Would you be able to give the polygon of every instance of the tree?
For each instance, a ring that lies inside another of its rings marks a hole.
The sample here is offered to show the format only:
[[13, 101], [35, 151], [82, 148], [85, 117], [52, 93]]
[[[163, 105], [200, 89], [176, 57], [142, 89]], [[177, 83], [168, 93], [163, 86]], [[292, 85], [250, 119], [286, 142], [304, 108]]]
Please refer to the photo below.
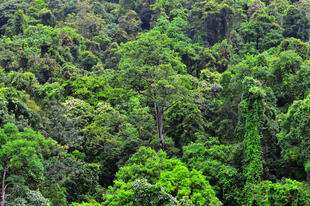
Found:
[[[276, 103], [277, 100], [273, 91], [274, 86], [269, 84], [274, 77], [270, 68], [273, 61], [270, 60], [271, 56], [264, 53], [257, 56], [248, 55], [242, 62], [232, 66], [223, 74], [220, 82], [223, 89], [219, 97], [222, 101], [219, 106], [218, 116], [214, 122], [215, 134], [221, 136], [223, 142], [240, 144], [240, 148], [239, 153], [246, 148], [241, 149], [241, 145], [246, 146], [246, 133], [249, 133], [249, 137], [254, 137], [250, 133], [256, 131], [249, 128], [255, 125], [250, 126], [249, 122], [251, 118], [254, 118], [254, 113], [258, 111], [258, 116], [259, 122], [253, 121], [259, 124], [257, 133], [261, 141], [257, 141], [260, 145], [262, 154], [261, 158], [263, 166], [262, 178], [275, 181], [281, 175], [279, 172], [281, 163], [280, 150], [277, 144], [276, 134], [278, 133], [279, 126], [276, 117], [278, 110]], [[234, 162], [234, 167], [241, 168], [240, 159], [244, 153], [240, 156], [236, 156]], [[263, 95], [259, 106], [256, 105], [255, 98], [259, 98], [259, 92], [262, 92]], [[250, 81], [242, 82], [246, 79], [253, 79]], [[260, 109], [256, 111], [255, 106]], [[261, 85], [267, 85], [263, 87]], [[245, 141], [241, 144], [239, 143]]]
[[51, 1], [48, 1], [48, 8], [52, 10], [53, 13], [57, 19], [58, 20], [64, 20], [67, 16], [69, 14], [78, 12], [77, 11], [77, 7], [76, 0], [55, 0]]
[[183, 155], [182, 160], [186, 162], [187, 166], [192, 169], [195, 169], [201, 172], [206, 178], [217, 192], [217, 197], [225, 204], [229, 203], [229, 205], [236, 205], [237, 194], [239, 193], [240, 184], [238, 180], [238, 174], [237, 169], [231, 166], [230, 164], [232, 161], [232, 146], [220, 144], [219, 138], [215, 137], [206, 137], [201, 134], [198, 133], [194, 134], [198, 137], [196, 141], [189, 144], [183, 147]]
[[51, 11], [45, 8], [46, 9], [42, 9], [39, 14], [40, 22], [41, 23], [44, 25], [49, 25], [53, 27], [55, 26], [56, 20], [55, 22], [55, 17]]
[[[122, 167], [116, 175], [113, 187], [109, 187], [109, 188], [104, 195], [104, 205], [140, 205], [143, 200], [140, 196], [144, 193], [148, 199], [152, 197], [146, 205], [167, 205], [170, 201], [170, 205], [175, 205], [176, 200], [181, 204], [187, 201], [195, 205], [210, 205], [218, 206], [223, 204], [216, 198], [215, 193], [209, 183], [199, 171], [194, 170], [190, 171], [179, 159], [168, 159], [166, 153], [162, 151], [157, 152], [150, 148], [141, 147], [128, 161], [126, 166]], [[143, 186], [146, 190], [141, 194], [140, 186]], [[160, 196], [162, 196], [162, 201], [161, 201]]]
[[272, 71], [273, 77], [269, 82], [272, 83], [271, 87], [275, 93], [277, 98], [277, 102], [278, 106], [282, 107], [283, 105], [287, 109], [290, 104], [299, 96], [303, 89], [296, 89], [301, 86], [296, 80], [297, 74], [300, 70], [303, 62], [302, 58], [293, 50], [284, 51], [280, 53], [279, 57], [274, 59], [271, 71]]
[[309, 201], [307, 198], [307, 191], [302, 190], [304, 189], [301, 182], [295, 180], [287, 179], [278, 183], [273, 183], [270, 181], [262, 181], [261, 183], [254, 185], [247, 185], [241, 204], [249, 206], [260, 205], [272, 205], [276, 206], [289, 205], [309, 205]]
[[164, 148], [165, 139], [163, 127], [164, 115], [167, 110], [179, 101], [183, 99], [187, 90], [184, 84], [184, 80], [182, 75], [177, 73], [183, 73], [185, 66], [177, 55], [171, 48], [171, 43], [169, 38], [165, 34], [161, 34], [160, 32], [152, 30], [152, 31], [140, 35], [136, 41], [128, 42], [126, 44], [122, 44], [120, 48], [121, 59], [119, 64], [119, 68], [123, 69], [122, 73], [124, 81], [130, 88], [135, 90], [146, 98], [146, 100], [154, 110], [152, 113], [156, 122], [161, 148]]
[[26, 21], [24, 16], [24, 12], [21, 10], [19, 10], [15, 12], [13, 20], [13, 26], [12, 31], [14, 35], [17, 35], [24, 32], [26, 24]]
[[291, 171], [291, 175], [295, 178], [299, 179], [304, 180], [306, 175], [310, 176], [310, 131], [308, 130], [308, 126], [310, 122], [309, 114], [310, 100], [309, 95], [306, 99], [302, 100], [295, 101], [289, 108], [287, 113], [279, 117], [281, 125], [281, 131], [278, 135], [279, 144], [282, 150], [282, 155], [285, 160], [293, 166], [290, 167], [294, 167], [294, 163], [298, 167]]
[[[187, 67], [187, 72], [198, 77], [200, 70], [204, 67], [200, 65], [205, 60], [199, 55], [199, 51], [203, 48], [197, 44], [193, 44], [192, 39], [188, 37], [186, 28], [188, 27], [188, 15], [184, 12], [184, 8], [182, 9], [172, 9], [171, 13], [171, 17], [163, 11], [160, 15], [156, 20], [154, 30], [157, 30], [165, 34], [170, 38], [172, 42], [172, 46], [173, 50], [177, 52], [182, 59], [182, 61]], [[162, 4], [166, 3], [166, 1], [157, 2], [157, 7], [154, 6], [153, 8], [157, 8], [157, 10], [160, 10]], [[170, 2], [170, 6], [176, 3], [174, 2]], [[176, 5], [181, 4], [177, 3]], [[169, 6], [166, 10], [168, 10]]]
[[93, 1], [85, 0], [77, 0], [76, 4], [77, 10], [77, 14], [73, 13], [68, 15], [64, 24], [65, 25], [69, 26], [76, 29], [78, 33], [87, 38], [91, 38], [99, 34], [99, 32], [103, 30], [104, 24], [104, 20], [97, 16], [92, 9], [93, 4], [91, 2]]
[[137, 179], [133, 182], [125, 183], [118, 185], [119, 189], [115, 191], [115, 195], [114, 197], [111, 189], [107, 195], [107, 199], [104, 205], [126, 205], [149, 206], [162, 206], [175, 205], [179, 202], [175, 198], [164, 190], [161, 185], [157, 184], [150, 184], [147, 179]]
[[27, 1], [19, 0], [10, 0], [6, 1], [1, 1], [0, 4], [0, 36], [7, 32], [8, 22], [9, 24], [14, 17], [14, 13], [16, 13], [19, 9], [22, 10], [26, 10], [29, 6], [28, 2]]
[[132, 10], [130, 10], [125, 14], [121, 16], [118, 20], [119, 22], [119, 26], [116, 34], [117, 42], [124, 42], [128, 41], [135, 40], [136, 37], [139, 31], [140, 33], [141, 29], [141, 25], [142, 23], [141, 21], [137, 16], [136, 12]]
[[293, 6], [290, 6], [287, 10], [286, 14], [283, 18], [283, 26], [284, 30], [283, 35], [286, 37], [293, 37], [298, 38], [304, 41], [305, 41], [309, 40], [310, 22], [309, 17], [306, 16], [306, 12]]
[[261, 140], [262, 136], [260, 132], [260, 128], [262, 124], [262, 120], [264, 113], [263, 100], [265, 93], [263, 89], [259, 86], [259, 82], [254, 80], [253, 78], [246, 78], [243, 82], [243, 92], [241, 106], [241, 116], [245, 119], [244, 126], [244, 145], [245, 149], [244, 164], [244, 174], [247, 183], [256, 183], [260, 182], [263, 171], [262, 157], [262, 153]]
[[205, 1], [195, 1], [194, 6], [191, 8], [189, 16], [189, 32], [193, 40], [200, 43], [212, 45], [221, 41], [226, 37], [230, 43], [231, 37], [231, 32], [235, 25], [241, 18], [244, 14], [241, 8], [246, 6], [245, 1], [238, 1], [216, 0]]
[[18, 91], [12, 87], [2, 87], [0, 90], [0, 108], [1, 106], [0, 125], [2, 126], [7, 123], [13, 123], [20, 128], [27, 127], [38, 129], [40, 128], [40, 124], [42, 120], [39, 114], [41, 108], [33, 101], [22, 91]]
[[2, 173], [2, 184], [1, 195], [2, 199], [1, 206], [5, 206], [5, 200], [9, 186], [17, 184], [23, 184], [31, 186], [36, 186], [43, 178], [43, 156], [48, 155], [50, 146], [51, 147], [54, 142], [50, 139], [45, 139], [42, 135], [37, 133], [30, 129], [25, 128], [23, 132], [19, 132], [18, 128], [13, 124], [9, 123], [4, 125], [3, 129], [0, 129], [0, 145], [1, 143], [0, 160], [1, 160], [0, 169]]
[[245, 43], [244, 47], [245, 51], [240, 51], [246, 53], [251, 52], [257, 53], [257, 51], [261, 52], [275, 46], [279, 45], [283, 38], [282, 33], [282, 29], [279, 25], [275, 23], [275, 17], [268, 15], [264, 9], [260, 9], [253, 14], [249, 22], [246, 22], [241, 25], [240, 30]]
[[[186, 16], [185, 13], [185, 2], [187, 1], [181, 0], [158, 0], [153, 2], [155, 3], [150, 6], [152, 11], [153, 11], [152, 20], [155, 21], [161, 16], [164, 14], [168, 16], [166, 17], [171, 20], [175, 19], [178, 17]], [[153, 23], [155, 22], [150, 22]]]
[[64, 149], [66, 148], [61, 146], [62, 147], [57, 148], [57, 154], [48, 157], [48, 159], [44, 161], [44, 176], [49, 178], [45, 178], [44, 182], [41, 183], [39, 188], [43, 195], [50, 200], [51, 205], [60, 206], [64, 206], [69, 204], [72, 202], [77, 202], [88, 201], [91, 199], [97, 198], [100, 195], [96, 192], [100, 191], [99, 180], [100, 169], [100, 165], [95, 163], [88, 163], [84, 162], [85, 154], [76, 150], [71, 153], [67, 153]]
[[199, 108], [199, 105], [191, 103], [185, 103], [179, 102], [167, 111], [166, 124], [165, 128], [167, 135], [173, 139], [177, 147], [180, 148], [188, 144], [196, 139], [195, 132], [199, 132], [203, 133], [204, 131], [205, 123], [202, 116], [201, 112]]
[[107, 103], [99, 103], [96, 111], [95, 112], [94, 121], [90, 124], [83, 130], [84, 134], [88, 137], [88, 141], [94, 148], [90, 152], [99, 156], [100, 152], [94, 152], [98, 146], [97, 150], [102, 151], [105, 155], [109, 156], [122, 158], [126, 159], [131, 154], [135, 152], [137, 147], [142, 141], [138, 139], [138, 134], [137, 130], [134, 126], [127, 122], [126, 116], [121, 114]]

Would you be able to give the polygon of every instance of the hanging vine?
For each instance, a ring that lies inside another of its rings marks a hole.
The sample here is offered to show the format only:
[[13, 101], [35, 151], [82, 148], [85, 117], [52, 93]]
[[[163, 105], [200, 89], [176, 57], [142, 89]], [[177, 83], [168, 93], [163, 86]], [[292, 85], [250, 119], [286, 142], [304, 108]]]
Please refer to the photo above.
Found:
[[246, 179], [246, 183], [256, 183], [260, 182], [263, 171], [262, 154], [261, 139], [260, 128], [262, 125], [263, 117], [265, 112], [264, 105], [263, 101], [265, 94], [264, 90], [260, 87], [259, 82], [251, 78], [246, 78], [243, 83], [244, 88], [241, 105], [241, 114], [244, 119], [245, 123], [244, 140], [244, 146], [245, 150], [243, 164], [243, 171]]

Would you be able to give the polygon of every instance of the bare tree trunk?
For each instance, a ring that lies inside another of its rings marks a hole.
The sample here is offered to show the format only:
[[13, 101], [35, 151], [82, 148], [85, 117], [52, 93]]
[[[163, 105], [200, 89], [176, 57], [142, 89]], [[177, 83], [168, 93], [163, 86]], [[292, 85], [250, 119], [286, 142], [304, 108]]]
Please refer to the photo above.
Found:
[[6, 187], [5, 186], [5, 182], [6, 176], [7, 168], [4, 168], [2, 180], [2, 197], [1, 206], [4, 206], [5, 204], [5, 191]]
[[165, 150], [165, 141], [164, 137], [163, 124], [163, 115], [161, 114], [159, 114], [158, 121], [158, 133], [160, 140], [160, 145], [161, 149]]
[[160, 111], [156, 99], [157, 101], [157, 89], [155, 85], [153, 88], [154, 102], [155, 114], [155, 118], [157, 127], [158, 135], [160, 139], [160, 148], [164, 150], [165, 148], [165, 144], [163, 128], [163, 111]]
[[157, 104], [155, 100], [154, 104], [155, 110], [155, 116], [157, 127], [158, 135], [160, 139], [160, 145], [161, 149], [165, 150], [164, 149], [165, 140], [164, 142], [163, 122], [163, 114], [160, 112]]

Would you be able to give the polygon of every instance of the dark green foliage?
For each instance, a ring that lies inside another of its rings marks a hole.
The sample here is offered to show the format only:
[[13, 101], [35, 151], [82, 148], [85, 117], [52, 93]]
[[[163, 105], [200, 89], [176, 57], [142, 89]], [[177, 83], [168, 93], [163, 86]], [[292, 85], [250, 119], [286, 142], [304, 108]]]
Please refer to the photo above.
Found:
[[119, 21], [119, 25], [116, 35], [117, 42], [125, 42], [133, 40], [135, 40], [136, 37], [139, 31], [141, 31], [141, 27], [140, 27], [142, 22], [140, 20], [137, 16], [136, 12], [132, 11], [129, 11], [125, 14], [121, 16], [118, 20]]
[[245, 45], [245, 52], [249, 51], [254, 53], [261, 52], [275, 46], [279, 45], [283, 38], [282, 31], [280, 26], [274, 22], [274, 17], [266, 14], [265, 10], [261, 9], [252, 14], [250, 21], [241, 25], [241, 35], [243, 36]]
[[34, 101], [33, 101], [23, 93], [18, 91], [11, 87], [3, 87], [0, 89], [1, 109], [1, 113], [0, 124], [3, 125], [11, 122], [17, 124], [21, 128], [26, 127], [30, 127], [38, 129], [40, 128], [41, 119], [39, 114], [40, 110], [40, 106], [39, 108]]
[[24, 12], [22, 10], [18, 10], [14, 15], [13, 22], [12, 34], [15, 35], [17, 35], [24, 32], [26, 24], [25, 18], [24, 16]]
[[[190, 31], [191, 35], [194, 40], [199, 42], [208, 43], [212, 45], [222, 40], [226, 37], [230, 38], [230, 32], [234, 22], [233, 20], [235, 13], [234, 13], [237, 8], [232, 6], [233, 2], [212, 0], [213, 1], [204, 1], [196, 2], [192, 9], [189, 17], [190, 25]], [[240, 3], [238, 6], [242, 6]], [[195, 31], [198, 30], [198, 32]]]
[[0, 4], [0, 35], [2, 35], [5, 33], [6, 33], [7, 24], [13, 19], [15, 12], [17, 12], [19, 10], [24, 10], [28, 7], [28, 3], [27, 1], [19, 0], [11, 0], [9, 1], [1, 1]]
[[140, 36], [139, 36], [137, 40], [123, 44], [120, 50], [122, 57], [119, 64], [120, 68], [123, 69], [123, 77], [127, 84], [127, 88], [136, 90], [138, 94], [145, 96], [147, 103], [153, 110], [152, 114], [156, 122], [161, 147], [164, 148], [164, 144], [165, 140], [163, 126], [164, 115], [167, 110], [179, 101], [181, 101], [184, 96], [188, 94], [188, 88], [184, 85], [188, 82], [187, 77], [179, 74], [184, 72], [185, 66], [175, 52], [170, 49], [171, 41], [166, 35], [152, 29], [151, 31]]
[[286, 179], [284, 183], [273, 183], [269, 181], [264, 181], [257, 185], [247, 185], [243, 204], [241, 205], [247, 205], [251, 206], [258, 205], [285, 205], [289, 204], [294, 205], [308, 205], [310, 200], [307, 200], [304, 192], [302, 189], [302, 183], [294, 180]]
[[219, 138], [213, 137], [208, 138], [196, 132], [197, 139], [194, 144], [193, 142], [187, 146], [183, 147], [183, 159], [187, 164], [190, 168], [202, 171], [205, 176], [214, 187], [223, 202], [224, 203], [228, 203], [232, 205], [236, 205], [236, 196], [238, 192], [237, 182], [239, 177], [237, 173], [237, 169], [229, 165], [232, 161], [232, 157], [231, 155], [232, 151], [232, 147], [230, 146], [220, 144]]
[[194, 141], [196, 138], [195, 133], [198, 132], [204, 133], [204, 121], [201, 112], [198, 107], [198, 105], [186, 103], [178, 103], [172, 107], [167, 111], [166, 130], [167, 136], [171, 137], [175, 141], [176, 146], [180, 147]]
[[307, 128], [309, 123], [308, 112], [309, 114], [309, 106], [310, 102], [308, 97], [307, 99], [296, 101], [291, 105], [287, 113], [281, 116], [280, 117], [281, 126], [282, 129], [278, 136], [279, 142], [280, 147], [281, 145], [282, 151], [282, 155], [287, 162], [291, 163], [295, 163], [300, 166], [304, 167], [304, 171], [296, 171], [296, 174], [292, 173], [293, 177], [299, 178], [305, 175], [305, 172], [308, 176], [310, 175], [309, 170], [309, 150], [310, 152], [309, 143], [309, 137]]
[[85, 70], [92, 70], [90, 69], [98, 63], [98, 58], [91, 53], [92, 52], [87, 51], [81, 54], [82, 67], [83, 66]]
[[[94, 147], [92, 153], [98, 157], [101, 153], [111, 156], [121, 157], [126, 159], [132, 154], [133, 154], [139, 145], [143, 144], [139, 138], [137, 129], [131, 124], [126, 122], [126, 116], [122, 115], [108, 104], [104, 104], [100, 103], [95, 113], [94, 120], [90, 125], [86, 127], [83, 131], [88, 139], [89, 143]], [[97, 148], [98, 152], [95, 152], [95, 148]]]
[[48, 8], [52, 11], [54, 15], [58, 20], [62, 20], [66, 18], [68, 14], [75, 13], [76, 13], [77, 9], [77, 4], [76, 6], [77, 1], [75, 0], [54, 0], [48, 2]]
[[284, 17], [284, 24], [283, 22], [284, 31], [283, 35], [286, 37], [294, 37], [303, 40], [307, 40], [309, 39], [310, 21], [303, 10], [298, 10], [300, 9], [293, 7], [295, 6], [290, 6], [292, 7], [289, 7], [285, 16]]
[[302, 60], [309, 59], [310, 49], [310, 45], [307, 43], [305, 43], [298, 39], [292, 38], [288, 38], [290, 39], [285, 39], [285, 40], [281, 42], [280, 49], [280, 51], [293, 50], [300, 56], [304, 59]]
[[[292, 50], [288, 50], [290, 51], [285, 51], [280, 54], [279, 58], [275, 59], [274, 63], [273, 64], [273, 70], [272, 72], [274, 76], [275, 80], [273, 87], [274, 91], [277, 96], [278, 102], [277, 104], [280, 106], [284, 106], [288, 103], [292, 103], [292, 101], [298, 97], [295, 96], [303, 96], [303, 90], [297, 89], [296, 88], [296, 75], [297, 73], [300, 69], [302, 62], [302, 58]], [[298, 92], [302, 92], [299, 95]]]
[[53, 26], [55, 26], [56, 23], [54, 14], [49, 10], [47, 9], [42, 9], [39, 14], [40, 22], [41, 23], [44, 25]]

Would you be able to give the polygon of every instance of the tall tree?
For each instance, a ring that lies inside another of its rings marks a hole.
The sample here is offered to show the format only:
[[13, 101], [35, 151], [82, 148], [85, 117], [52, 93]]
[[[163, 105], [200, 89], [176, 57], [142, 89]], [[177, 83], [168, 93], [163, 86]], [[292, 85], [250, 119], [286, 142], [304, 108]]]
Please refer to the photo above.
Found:
[[120, 49], [121, 58], [119, 66], [123, 71], [124, 82], [126, 82], [129, 87], [135, 90], [146, 98], [145, 100], [153, 109], [152, 113], [156, 122], [158, 134], [161, 148], [164, 148], [165, 139], [163, 127], [164, 115], [167, 110], [178, 102], [184, 99], [184, 95], [187, 91], [185, 84], [186, 82], [184, 76], [177, 73], [183, 73], [185, 66], [181, 61], [180, 57], [171, 49], [171, 40], [166, 35], [162, 34], [158, 31], [152, 31], [140, 35], [136, 41], [128, 42], [122, 45]]
[[252, 78], [246, 78], [243, 82], [243, 93], [241, 105], [241, 114], [245, 121], [244, 130], [245, 128], [244, 137], [245, 156], [244, 159], [244, 175], [246, 179], [247, 183], [256, 183], [261, 180], [261, 176], [263, 172], [262, 154], [261, 139], [262, 137], [260, 133], [259, 129], [261, 125], [261, 120], [264, 114], [263, 99], [265, 94], [263, 89], [257, 84], [260, 83]]
[[310, 100], [309, 95], [306, 99], [302, 100], [295, 101], [289, 108], [287, 113], [283, 115], [279, 118], [281, 125], [281, 131], [278, 135], [279, 144], [282, 149], [282, 155], [285, 160], [290, 164], [290, 168], [295, 168], [290, 171], [292, 177], [299, 179], [305, 180], [307, 174], [310, 181], [310, 135], [309, 126], [310, 120], [309, 116], [310, 112], [309, 110], [310, 106]]

